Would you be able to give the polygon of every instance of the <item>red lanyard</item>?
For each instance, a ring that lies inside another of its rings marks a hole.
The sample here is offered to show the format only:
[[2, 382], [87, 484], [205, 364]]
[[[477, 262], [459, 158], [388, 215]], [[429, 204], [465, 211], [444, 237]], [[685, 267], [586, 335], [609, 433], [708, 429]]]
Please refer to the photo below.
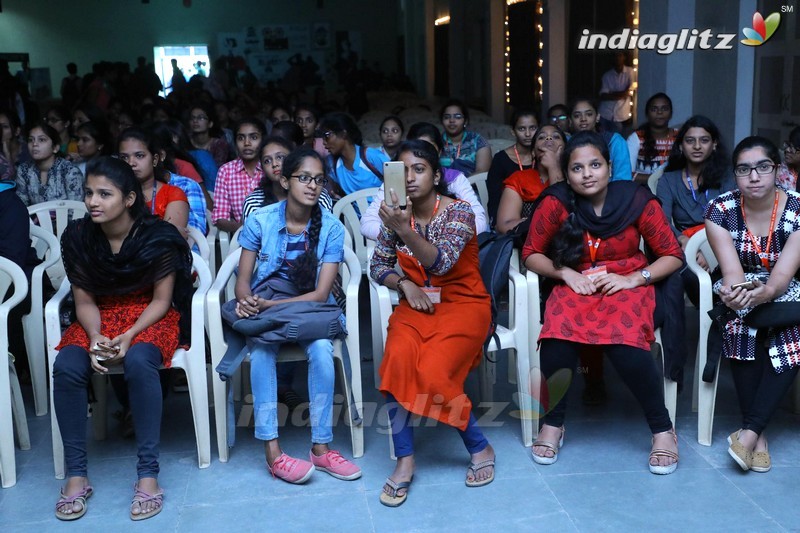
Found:
[[597, 250], [600, 244], [601, 240], [598, 236], [594, 240], [587, 230], [586, 234], [589, 253], [592, 267], [595, 267], [596, 263]]
[[776, 222], [776, 218], [779, 201], [779, 192], [776, 190], [774, 203], [767, 238], [767, 243], [764, 251], [761, 250], [758, 239], [754, 236], [747, 226], [744, 197], [741, 198], [741, 210], [746, 232], [764, 268], [769, 272], [770, 268], [768, 259], [774, 230]]
[[524, 170], [521, 162], [521, 158], [520, 157], [515, 143], [514, 148], [514, 150], [517, 160], [520, 171]]
[[[437, 193], [435, 203], [432, 214], [430, 220], [432, 221], [436, 214], [438, 210], [440, 203], [441, 196]], [[412, 230], [416, 231], [416, 224], [414, 216], [412, 210], [410, 221], [410, 225]]]

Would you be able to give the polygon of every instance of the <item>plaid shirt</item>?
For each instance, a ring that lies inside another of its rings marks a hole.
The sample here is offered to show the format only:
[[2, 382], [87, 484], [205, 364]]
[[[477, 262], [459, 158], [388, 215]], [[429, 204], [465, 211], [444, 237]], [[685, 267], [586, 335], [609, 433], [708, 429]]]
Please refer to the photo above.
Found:
[[253, 178], [247, 174], [244, 163], [240, 157], [235, 160], [227, 163], [220, 167], [217, 176], [214, 195], [214, 207], [212, 215], [212, 222], [222, 219], [238, 221], [242, 221], [242, 210], [245, 199], [252, 191], [256, 189], [262, 177], [262, 166], [258, 162]]
[[207, 235], [206, 207], [206, 203], [204, 195], [201, 188], [198, 183], [189, 178], [172, 173], [170, 173], [169, 185], [175, 186], [181, 189], [186, 195], [190, 207], [188, 222], [188, 226], [198, 229], [203, 235]]

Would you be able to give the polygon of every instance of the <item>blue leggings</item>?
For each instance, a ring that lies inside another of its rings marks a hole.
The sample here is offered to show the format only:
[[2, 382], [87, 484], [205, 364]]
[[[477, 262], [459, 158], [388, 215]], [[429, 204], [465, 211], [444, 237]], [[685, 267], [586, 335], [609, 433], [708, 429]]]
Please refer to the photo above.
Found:
[[[130, 348], [123, 359], [124, 376], [128, 386], [130, 403], [138, 449], [138, 461], [137, 468], [138, 478], [152, 477], [157, 478], [159, 473], [158, 459], [159, 455], [160, 429], [162, 414], [162, 395], [159, 372], [162, 361], [161, 351], [154, 345], [149, 343], [137, 343]], [[54, 363], [53, 378], [53, 390], [55, 410], [64, 446], [67, 477], [87, 477], [87, 455], [86, 451], [88, 388], [89, 381], [93, 373], [88, 352], [84, 348], [74, 345], [69, 345], [60, 350]]]
[[[387, 393], [386, 400], [389, 407], [388, 411], [391, 427], [395, 453], [396, 458], [413, 455], [414, 451], [413, 438], [413, 427], [409, 424], [411, 415], [407, 410], [400, 405], [391, 393]], [[489, 444], [478, 425], [474, 416], [471, 412], [467, 427], [464, 431], [457, 429], [469, 453], [474, 454], [484, 450]]]

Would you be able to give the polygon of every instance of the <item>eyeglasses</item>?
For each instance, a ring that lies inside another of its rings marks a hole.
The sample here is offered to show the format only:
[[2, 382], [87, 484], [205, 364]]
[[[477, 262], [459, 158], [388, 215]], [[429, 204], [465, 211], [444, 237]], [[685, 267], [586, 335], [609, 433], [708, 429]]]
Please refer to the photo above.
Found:
[[754, 169], [758, 175], [764, 175], [772, 173], [776, 166], [774, 163], [761, 162], [754, 166], [744, 165], [739, 165], [734, 168], [734, 174], [738, 177], [749, 177]]
[[332, 131], [327, 131], [323, 133], [322, 134], [322, 138], [327, 141], [331, 137], [336, 135], [336, 133]]
[[209, 117], [204, 115], [192, 115], [194, 116], [190, 116], [190, 121], [196, 122], [207, 121], [209, 120]]
[[45, 117], [44, 121], [49, 124], [57, 123], [60, 122], [64, 122], [64, 119], [56, 117]]
[[798, 149], [798, 148], [794, 146], [790, 143], [787, 141], [785, 141], [782, 146], [782, 150], [787, 153], [792, 154], [796, 153]]
[[443, 120], [448, 120], [452, 119], [459, 120], [464, 119], [464, 115], [460, 113], [457, 113], [453, 114], [444, 114], [442, 117]]
[[568, 116], [564, 114], [561, 115], [548, 117], [551, 123], [555, 123], [559, 121], [564, 121], [568, 119]]
[[325, 176], [321, 175], [317, 176], [312, 176], [304, 174], [298, 175], [291, 175], [290, 178], [295, 178], [302, 184], [308, 184], [313, 181], [317, 186], [321, 185], [323, 186], [327, 184], [328, 180]]

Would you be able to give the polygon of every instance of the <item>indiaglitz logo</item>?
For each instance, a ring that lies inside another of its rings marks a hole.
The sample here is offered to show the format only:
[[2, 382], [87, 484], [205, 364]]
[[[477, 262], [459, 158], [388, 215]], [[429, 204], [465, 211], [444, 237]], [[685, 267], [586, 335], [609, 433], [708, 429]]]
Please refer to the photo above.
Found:
[[780, 24], [780, 14], [777, 12], [772, 13], [765, 20], [759, 12], [755, 12], [753, 19], [753, 28], [744, 27], [742, 31], [746, 39], [741, 40], [741, 43], [750, 46], [760, 46], [770, 39]]

